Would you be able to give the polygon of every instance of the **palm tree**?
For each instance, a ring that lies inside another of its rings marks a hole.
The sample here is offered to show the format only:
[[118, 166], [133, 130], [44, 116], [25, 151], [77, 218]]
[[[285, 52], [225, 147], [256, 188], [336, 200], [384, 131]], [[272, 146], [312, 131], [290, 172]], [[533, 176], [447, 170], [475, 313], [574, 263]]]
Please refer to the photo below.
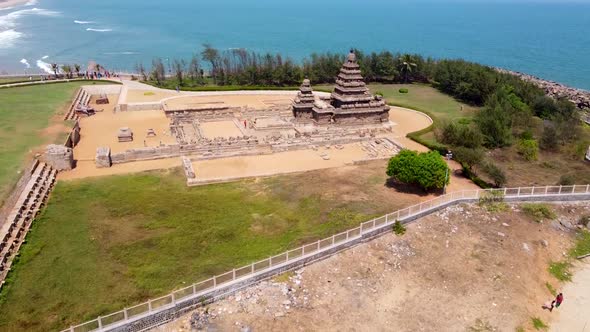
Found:
[[80, 72], [81, 66], [79, 64], [75, 64], [74, 67], [76, 73], [78, 77], [80, 76]]
[[58, 64], [54, 63], [53, 64], [52, 62], [51, 67], [54, 73], [56, 80], [57, 78], [59, 68]]
[[404, 77], [404, 82], [408, 84], [408, 75], [413, 72], [417, 65], [414, 61], [413, 57], [409, 54], [405, 54], [399, 58], [399, 62], [398, 69], [400, 72]]
[[70, 65], [62, 65], [61, 70], [65, 73], [66, 77], [67, 78], [71, 78], [71, 75], [72, 69]]

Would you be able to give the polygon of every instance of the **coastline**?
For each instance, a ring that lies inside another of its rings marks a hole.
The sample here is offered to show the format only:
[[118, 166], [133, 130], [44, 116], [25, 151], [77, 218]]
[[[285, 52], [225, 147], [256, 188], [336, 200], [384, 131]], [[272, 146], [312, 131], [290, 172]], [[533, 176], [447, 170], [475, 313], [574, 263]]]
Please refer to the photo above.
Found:
[[0, 0], [0, 9], [6, 9], [10, 8], [27, 4], [30, 1], [28, 0]]

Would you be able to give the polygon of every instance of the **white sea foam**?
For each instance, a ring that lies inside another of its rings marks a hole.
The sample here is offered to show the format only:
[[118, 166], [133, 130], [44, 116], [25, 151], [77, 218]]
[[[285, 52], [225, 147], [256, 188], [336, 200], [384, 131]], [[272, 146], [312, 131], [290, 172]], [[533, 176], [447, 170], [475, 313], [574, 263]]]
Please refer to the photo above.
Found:
[[36, 0], [32, 0], [28, 1], [25, 5], [26, 6], [32, 6], [38, 4], [38, 1]]
[[29, 68], [31, 67], [28, 61], [26, 61], [28, 60], [24, 58], [20, 60], [20, 64], [21, 63], [27, 67], [25, 68]]
[[16, 31], [13, 29], [9, 29], [4, 31], [0, 31], [0, 49], [13, 47], [15, 43], [23, 34], [20, 32]]
[[44, 60], [48, 58], [49, 56], [50, 55], [46, 55], [44, 56], [40, 59]]
[[125, 51], [121, 52], [106, 52], [103, 54], [108, 55], [136, 55], [140, 53], [136, 52], [128, 51]]
[[24, 9], [11, 12], [5, 15], [0, 15], [0, 49], [5, 48], [9, 48], [14, 46], [16, 41], [24, 35], [16, 29], [18, 21], [21, 17], [26, 16], [57, 16], [61, 13], [53, 11], [37, 8], [32, 8], [30, 9]]
[[45, 72], [51, 74], [53, 74], [54, 73], [52, 69], [50, 64], [45, 62], [41, 60], [37, 60], [36, 63], [37, 67], [41, 69]]
[[75, 20], [74, 23], [84, 25], [88, 24], [92, 24], [96, 22], [91, 21], [87, 21]]
[[99, 29], [91, 28], [87, 28], [86, 31], [101, 32], [109, 32], [113, 30], [111, 29]]

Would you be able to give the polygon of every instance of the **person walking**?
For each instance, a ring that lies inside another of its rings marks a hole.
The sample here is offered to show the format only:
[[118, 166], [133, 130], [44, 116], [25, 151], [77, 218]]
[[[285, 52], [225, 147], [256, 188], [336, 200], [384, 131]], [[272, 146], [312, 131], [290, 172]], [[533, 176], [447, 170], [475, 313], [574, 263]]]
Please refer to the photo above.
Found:
[[561, 304], [562, 303], [564, 298], [562, 293], [559, 293], [554, 301], [555, 307], [556, 308], [558, 308]]

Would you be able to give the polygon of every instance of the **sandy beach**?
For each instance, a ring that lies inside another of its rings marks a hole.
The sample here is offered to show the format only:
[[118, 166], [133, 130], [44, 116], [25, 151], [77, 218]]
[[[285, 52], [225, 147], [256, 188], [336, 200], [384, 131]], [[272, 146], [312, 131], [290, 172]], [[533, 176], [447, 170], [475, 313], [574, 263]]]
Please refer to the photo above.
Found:
[[28, 0], [0, 0], [0, 9], [12, 8], [13, 7], [17, 6], [24, 5], [30, 1]]

